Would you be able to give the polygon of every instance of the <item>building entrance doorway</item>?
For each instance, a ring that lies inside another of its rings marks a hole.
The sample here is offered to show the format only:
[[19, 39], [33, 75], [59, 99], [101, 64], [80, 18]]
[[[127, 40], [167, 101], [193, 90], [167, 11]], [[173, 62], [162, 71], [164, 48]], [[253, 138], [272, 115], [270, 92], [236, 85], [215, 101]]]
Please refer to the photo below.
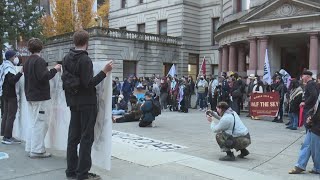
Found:
[[194, 80], [195, 80], [199, 72], [199, 54], [189, 54], [188, 67], [188, 76], [192, 76]]
[[309, 64], [309, 55], [307, 46], [306, 45], [304, 46], [293, 48], [294, 47], [286, 48], [281, 48], [281, 68], [287, 71], [291, 76], [291, 77], [298, 78], [301, 74], [304, 68], [308, 68]]

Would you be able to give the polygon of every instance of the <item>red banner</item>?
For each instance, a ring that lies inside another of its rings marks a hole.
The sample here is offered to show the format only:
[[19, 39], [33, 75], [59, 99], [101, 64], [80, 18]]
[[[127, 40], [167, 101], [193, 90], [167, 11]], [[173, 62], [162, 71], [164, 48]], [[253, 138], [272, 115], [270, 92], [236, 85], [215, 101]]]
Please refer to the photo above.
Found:
[[268, 93], [255, 93], [251, 94], [250, 105], [250, 112], [251, 116], [258, 117], [266, 116], [269, 117], [276, 117], [278, 113], [279, 107], [279, 98], [280, 100], [279, 93], [277, 92], [272, 92]]

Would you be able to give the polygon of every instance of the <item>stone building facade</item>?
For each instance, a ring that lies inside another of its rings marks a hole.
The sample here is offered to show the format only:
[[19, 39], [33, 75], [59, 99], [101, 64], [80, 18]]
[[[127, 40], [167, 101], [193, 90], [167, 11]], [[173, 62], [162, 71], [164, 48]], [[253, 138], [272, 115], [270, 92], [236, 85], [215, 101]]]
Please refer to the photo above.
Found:
[[[219, 20], [221, 7], [220, 4], [220, 0], [164, 0], [110, 0], [110, 5], [109, 24], [110, 28], [122, 29], [129, 31], [134, 31], [171, 36], [181, 38], [181, 48], [179, 56], [170, 62], [163, 62], [163, 74], [166, 74], [172, 64], [176, 64], [179, 76], [186, 75], [191, 75], [195, 77], [199, 70], [199, 64], [202, 63], [204, 56], [206, 60], [207, 74], [218, 74], [218, 68], [219, 58], [218, 45], [214, 39], [215, 34]], [[141, 61], [138, 59], [134, 59], [138, 65]], [[152, 60], [156, 61], [156, 58]], [[139, 72], [139, 67], [137, 71]]]
[[[254, 74], [263, 75], [266, 52], [268, 56], [272, 73], [282, 68], [289, 72], [293, 77], [297, 77], [305, 67], [317, 74], [320, 67], [319, 60], [319, 41], [318, 37], [320, 29], [320, 0], [189, 0], [110, 0], [109, 30], [105, 29], [101, 41], [96, 34], [92, 46], [97, 50], [92, 50], [96, 60], [100, 60], [111, 57], [115, 59], [118, 66], [116, 71], [118, 76], [123, 77], [127, 76], [129, 72], [141, 76], [147, 76], [154, 74], [166, 75], [173, 63], [177, 66], [179, 76], [186, 75], [196, 76], [199, 72], [199, 68], [204, 56], [206, 60], [207, 75], [230, 71], [237, 72], [243, 76]], [[52, 50], [54, 42], [50, 41], [49, 46]], [[50, 52], [46, 51], [46, 55], [50, 56]]]
[[[113, 76], [122, 79], [131, 75], [135, 74], [142, 77], [150, 77], [154, 74], [163, 74], [162, 70], [163, 62], [170, 62], [175, 59], [179, 59], [180, 51], [180, 39], [172, 37], [161, 37], [157, 35], [123, 31], [115, 29], [95, 28], [87, 30], [90, 35], [88, 53], [93, 62], [102, 61], [114, 60], [114, 65]], [[73, 32], [50, 38], [46, 43], [46, 48], [43, 50], [42, 55], [47, 61], [50, 66], [62, 61], [63, 57], [69, 52], [69, 49], [74, 47], [72, 39]], [[131, 61], [136, 59], [140, 60], [138, 64], [137, 61]]]
[[264, 64], [267, 51], [272, 73], [282, 68], [289, 72], [294, 77], [298, 77], [304, 68], [311, 69], [315, 74], [319, 72], [319, 39], [318, 39], [320, 28], [320, 0], [251, 0], [249, 9], [242, 11], [231, 11], [234, 1], [230, 0], [223, 0], [222, 7], [222, 14], [221, 19], [217, 33], [215, 37], [219, 44], [219, 71], [236, 71], [243, 75], [256, 74], [262, 76], [264, 72]]

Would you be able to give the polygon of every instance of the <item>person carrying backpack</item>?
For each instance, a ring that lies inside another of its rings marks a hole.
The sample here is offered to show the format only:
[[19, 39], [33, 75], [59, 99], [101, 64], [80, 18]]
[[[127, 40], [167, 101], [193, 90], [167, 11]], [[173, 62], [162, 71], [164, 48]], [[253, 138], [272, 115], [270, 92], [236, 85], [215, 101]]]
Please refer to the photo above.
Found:
[[142, 119], [139, 124], [139, 127], [155, 127], [155, 125], [153, 121], [155, 120], [155, 116], [153, 112], [153, 105], [152, 94], [150, 92], [146, 92], [145, 95], [145, 101], [141, 106], [141, 110], [143, 114]]

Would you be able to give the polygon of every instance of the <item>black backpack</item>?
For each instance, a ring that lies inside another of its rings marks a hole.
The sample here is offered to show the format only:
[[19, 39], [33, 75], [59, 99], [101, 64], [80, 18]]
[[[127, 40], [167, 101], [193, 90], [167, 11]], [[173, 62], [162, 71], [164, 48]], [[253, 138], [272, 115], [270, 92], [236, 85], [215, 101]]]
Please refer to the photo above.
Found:
[[160, 115], [161, 113], [161, 107], [160, 102], [156, 100], [152, 100], [152, 112], [151, 112], [154, 117], [156, 117]]
[[63, 84], [63, 89], [67, 94], [71, 95], [75, 95], [78, 93], [80, 85], [80, 77], [76, 75], [76, 71], [78, 67], [80, 60], [76, 61], [78, 62], [74, 64], [73, 63], [71, 67], [75, 68], [71, 71], [65, 66], [65, 62], [63, 59], [63, 72], [61, 77]]

